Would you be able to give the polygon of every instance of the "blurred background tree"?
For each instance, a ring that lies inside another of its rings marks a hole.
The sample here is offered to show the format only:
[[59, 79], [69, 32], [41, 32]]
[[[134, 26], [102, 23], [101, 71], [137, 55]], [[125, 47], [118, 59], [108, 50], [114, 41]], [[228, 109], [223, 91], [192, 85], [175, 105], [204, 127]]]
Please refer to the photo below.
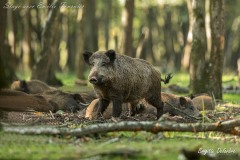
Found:
[[[240, 11], [238, 8], [240, 1], [234, 0], [225, 2], [224, 7], [220, 7], [219, 14], [226, 18], [221, 21], [215, 22], [213, 19], [215, 1], [208, 0], [199, 2], [194, 0], [152, 0], [148, 1], [138, 0], [104, 0], [100, 1], [92, 0], [84, 0], [60, 1], [66, 5], [56, 9], [50, 6], [57, 1], [51, 0], [28, 0], [24, 1], [10, 0], [3, 0], [1, 3], [1, 14], [6, 14], [6, 16], [1, 16], [1, 47], [2, 71], [6, 72], [7, 81], [11, 81], [18, 78], [35, 78], [43, 80], [50, 84], [60, 84], [56, 77], [56, 73], [61, 72], [74, 73], [78, 79], [82, 80], [87, 78], [87, 68], [82, 59], [81, 54], [85, 50], [95, 51], [100, 50], [115, 49], [121, 54], [125, 54], [134, 57], [145, 59], [157, 67], [164, 73], [184, 71], [189, 72], [192, 76], [190, 63], [194, 64], [194, 55], [197, 62], [202, 61], [201, 65], [196, 65], [192, 70], [195, 71], [195, 75], [202, 76], [201, 80], [191, 80], [191, 84], [209, 84], [206, 89], [196, 90], [191, 89], [192, 93], [196, 93], [206, 91], [216, 94], [220, 91], [213, 88], [214, 84], [221, 89], [221, 80], [218, 81], [223, 72], [237, 72], [237, 60], [240, 56]], [[206, 51], [198, 52], [194, 42], [194, 35], [198, 36], [194, 28], [194, 2], [203, 3], [204, 12], [201, 16], [202, 22], [202, 32], [206, 32], [206, 46], [199, 48]], [[58, 13], [55, 17], [56, 21], [52, 22], [49, 33], [44, 36], [44, 31], [50, 15], [55, 9]], [[224, 29], [217, 29], [213, 26], [219, 22], [223, 23]], [[217, 51], [212, 48], [220, 43], [222, 47]], [[49, 47], [46, 51], [43, 46], [44, 40]], [[217, 78], [209, 79], [215, 76], [216, 70], [219, 71]], [[50, 57], [44, 62], [42, 62], [44, 57]], [[16, 10], [12, 6], [20, 6]], [[216, 62], [216, 56], [221, 60]], [[203, 69], [208, 72], [208, 75], [203, 72]], [[215, 96], [221, 99], [221, 94]], [[76, 8], [70, 6], [80, 6]], [[219, 40], [218, 33], [221, 35]], [[210, 63], [213, 67], [209, 68]]]

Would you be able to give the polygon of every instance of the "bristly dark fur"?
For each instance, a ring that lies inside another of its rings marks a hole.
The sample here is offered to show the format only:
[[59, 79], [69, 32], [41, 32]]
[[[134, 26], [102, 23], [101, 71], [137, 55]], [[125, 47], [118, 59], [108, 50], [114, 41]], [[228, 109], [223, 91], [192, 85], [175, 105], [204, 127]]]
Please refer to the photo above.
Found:
[[91, 69], [88, 78], [90, 82], [94, 85], [95, 92], [100, 99], [99, 102], [99, 112], [103, 113], [106, 108], [111, 101], [113, 104], [113, 117], [119, 117], [121, 113], [122, 107], [122, 103], [129, 102], [131, 103], [133, 107], [136, 105], [139, 100], [145, 98], [147, 102], [151, 104], [157, 108], [157, 117], [159, 118], [163, 113], [163, 104], [159, 96], [161, 93], [161, 75], [154, 67], [144, 60], [117, 54], [113, 49], [108, 51], [99, 51], [94, 53], [89, 57], [90, 54], [83, 54], [85, 62], [91, 65]]

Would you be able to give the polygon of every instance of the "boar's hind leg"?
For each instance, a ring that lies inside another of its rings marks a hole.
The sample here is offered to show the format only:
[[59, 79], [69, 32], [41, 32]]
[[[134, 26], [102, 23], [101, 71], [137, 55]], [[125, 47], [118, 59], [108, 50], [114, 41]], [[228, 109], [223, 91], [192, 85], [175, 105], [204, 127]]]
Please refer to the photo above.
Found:
[[120, 117], [120, 115], [122, 111], [122, 101], [115, 99], [113, 99], [113, 104], [112, 117]]
[[158, 95], [160, 94], [155, 94], [154, 96], [150, 97], [147, 98], [146, 101], [153, 106], [156, 107], [157, 111], [157, 119], [158, 119], [162, 116], [163, 112], [163, 106], [164, 108], [163, 104], [164, 105]]
[[100, 98], [102, 99], [99, 99], [98, 110], [98, 114], [104, 115], [103, 114], [103, 113], [106, 109], [110, 102], [109, 100], [104, 99]]

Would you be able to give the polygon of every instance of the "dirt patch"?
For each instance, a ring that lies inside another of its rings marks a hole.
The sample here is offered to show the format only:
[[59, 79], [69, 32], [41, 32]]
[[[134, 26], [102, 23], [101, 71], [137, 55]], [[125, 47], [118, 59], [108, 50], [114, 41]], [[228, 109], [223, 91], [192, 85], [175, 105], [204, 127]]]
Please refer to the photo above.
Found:
[[[84, 117], [85, 113], [85, 109], [76, 113], [68, 113], [59, 111], [59, 112], [54, 113], [48, 112], [50, 113], [38, 112], [13, 112], [1, 111], [0, 114], [0, 122], [8, 123], [12, 123], [38, 125], [42, 125], [65, 126], [77, 126], [93, 124], [98, 123], [111, 122], [111, 120], [107, 120], [100, 118], [96, 120], [89, 120], [85, 118]], [[205, 122], [214, 122], [233, 119], [239, 117], [240, 113], [240, 107], [232, 106], [229, 104], [225, 104], [215, 108], [217, 110], [201, 112], [205, 116], [204, 120], [196, 120], [190, 119], [186, 117], [176, 116], [170, 116], [167, 114], [163, 115], [163, 118], [167, 120], [184, 123]], [[156, 120], [156, 115], [152, 114], [141, 113], [134, 116], [128, 116], [128, 112], [123, 112], [121, 118], [122, 121], [152, 121]]]

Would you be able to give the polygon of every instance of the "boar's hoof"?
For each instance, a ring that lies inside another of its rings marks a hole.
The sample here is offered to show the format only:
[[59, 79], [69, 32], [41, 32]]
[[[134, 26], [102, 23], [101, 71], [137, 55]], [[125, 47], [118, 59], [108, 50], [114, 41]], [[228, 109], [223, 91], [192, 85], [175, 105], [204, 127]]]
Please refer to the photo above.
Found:
[[111, 117], [112, 121], [116, 123], [121, 121], [122, 120], [118, 117], [112, 117], [112, 119]]

